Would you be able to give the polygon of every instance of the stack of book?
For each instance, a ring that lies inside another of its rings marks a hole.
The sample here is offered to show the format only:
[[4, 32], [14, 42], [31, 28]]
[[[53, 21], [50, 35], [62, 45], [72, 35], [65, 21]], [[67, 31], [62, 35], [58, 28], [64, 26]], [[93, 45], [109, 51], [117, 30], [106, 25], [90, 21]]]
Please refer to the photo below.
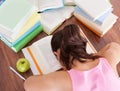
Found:
[[43, 31], [47, 34], [49, 35], [53, 33], [65, 20], [70, 18], [71, 17], [74, 10], [73, 1], [69, 0], [63, 1], [65, 0], [52, 0], [52, 3], [51, 0], [29, 0], [37, 7], [37, 11], [39, 12], [41, 19], [41, 23], [43, 26]]
[[6, 0], [0, 7], [0, 39], [13, 50], [16, 52], [20, 51], [28, 42], [32, 40], [35, 36], [41, 32], [43, 28], [40, 22], [40, 17], [38, 13], [36, 12], [36, 8], [31, 4], [27, 1], [25, 0]]
[[111, 3], [107, 0], [88, 0], [90, 1], [86, 0], [74, 0], [76, 5], [74, 13], [74, 16], [80, 21], [84, 24], [91, 30], [99, 36], [101, 37], [110, 30], [110, 29], [114, 24], [116, 21], [118, 17], [112, 13], [113, 9]]

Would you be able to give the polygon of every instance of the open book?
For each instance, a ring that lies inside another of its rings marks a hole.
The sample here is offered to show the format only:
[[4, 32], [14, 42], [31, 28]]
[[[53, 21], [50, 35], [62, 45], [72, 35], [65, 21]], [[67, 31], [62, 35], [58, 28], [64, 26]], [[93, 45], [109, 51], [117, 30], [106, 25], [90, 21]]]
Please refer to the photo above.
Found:
[[104, 24], [104, 23], [108, 16], [112, 13], [113, 9], [114, 8], [111, 8], [102, 15], [102, 16], [95, 20], [92, 20], [90, 16], [78, 6], [76, 6], [74, 11], [77, 12], [84, 17], [89, 20], [92, 21], [92, 22], [97, 24], [100, 25]]
[[[51, 41], [52, 35], [48, 36], [47, 36], [37, 41], [30, 46], [26, 47], [27, 48], [22, 49], [23, 55], [24, 53], [25, 58], [29, 60], [31, 69], [33, 73], [33, 75], [39, 75], [46, 74], [52, 72], [53, 72], [60, 69], [61, 67], [60, 63], [59, 62], [56, 58], [52, 51], [51, 46]], [[95, 53], [96, 51], [92, 45], [82, 31], [81, 30], [81, 34], [88, 40], [88, 44], [86, 48], [87, 52], [90, 53]]]
[[102, 14], [104, 14], [108, 11], [110, 10], [108, 9], [112, 8], [112, 5], [106, 0], [88, 0], [90, 1], [86, 0], [74, 0], [76, 5], [80, 7], [85, 13], [86, 11], [86, 14], [88, 14], [92, 20], [95, 20], [102, 16], [104, 15]]
[[71, 17], [74, 10], [74, 7], [72, 6], [64, 6], [64, 7], [57, 9], [49, 10], [45, 12], [41, 13], [40, 14], [41, 20], [40, 18], [41, 23], [43, 26], [43, 31], [49, 35], [57, 29], [65, 20], [70, 18]]
[[39, 12], [43, 12], [47, 10], [53, 9], [60, 8], [64, 6], [64, 4], [63, 0], [27, 0], [29, 1], [37, 7], [37, 11]]
[[110, 14], [109, 15], [102, 25], [99, 25], [91, 21], [83, 16], [78, 12], [75, 11], [74, 14], [75, 17], [86, 26], [92, 31], [96, 34], [101, 37], [107, 33], [110, 29], [111, 27], [112, 29], [112, 27], [115, 23], [117, 21], [118, 17], [112, 13]]

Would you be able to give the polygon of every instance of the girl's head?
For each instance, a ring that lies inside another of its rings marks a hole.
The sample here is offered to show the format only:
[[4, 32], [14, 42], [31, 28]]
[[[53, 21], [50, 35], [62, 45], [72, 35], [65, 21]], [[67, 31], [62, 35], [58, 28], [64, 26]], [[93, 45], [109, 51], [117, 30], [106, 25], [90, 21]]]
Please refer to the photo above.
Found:
[[93, 60], [99, 57], [97, 56], [93, 56], [92, 54], [88, 54], [86, 51], [86, 46], [87, 42], [80, 34], [80, 30], [78, 26], [73, 24], [72, 24], [65, 26], [63, 29], [55, 33], [52, 38], [51, 43], [52, 49], [55, 54], [62, 65], [67, 69], [71, 69], [74, 60], [77, 60], [84, 63], [85, 61], [86, 63], [86, 59], [93, 59]]

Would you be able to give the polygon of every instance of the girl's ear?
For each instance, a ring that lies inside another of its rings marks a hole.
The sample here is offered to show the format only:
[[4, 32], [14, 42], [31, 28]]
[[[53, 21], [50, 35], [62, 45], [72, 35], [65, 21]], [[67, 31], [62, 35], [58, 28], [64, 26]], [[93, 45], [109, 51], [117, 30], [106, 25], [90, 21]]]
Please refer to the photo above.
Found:
[[60, 60], [59, 55], [59, 53], [55, 51], [53, 52], [57, 59]]
[[58, 53], [54, 51], [54, 53], [53, 51], [54, 55], [56, 55], [57, 57]]

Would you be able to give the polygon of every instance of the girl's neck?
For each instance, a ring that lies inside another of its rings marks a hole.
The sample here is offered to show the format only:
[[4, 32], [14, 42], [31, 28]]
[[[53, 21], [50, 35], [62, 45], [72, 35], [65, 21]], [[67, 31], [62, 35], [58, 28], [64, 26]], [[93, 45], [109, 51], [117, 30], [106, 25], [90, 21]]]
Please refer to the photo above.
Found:
[[86, 62], [83, 63], [78, 61], [79, 60], [74, 60], [74, 62], [72, 66], [72, 68], [78, 70], [82, 71], [86, 71], [97, 66], [99, 63], [99, 59], [93, 60], [91, 59], [87, 59]]

